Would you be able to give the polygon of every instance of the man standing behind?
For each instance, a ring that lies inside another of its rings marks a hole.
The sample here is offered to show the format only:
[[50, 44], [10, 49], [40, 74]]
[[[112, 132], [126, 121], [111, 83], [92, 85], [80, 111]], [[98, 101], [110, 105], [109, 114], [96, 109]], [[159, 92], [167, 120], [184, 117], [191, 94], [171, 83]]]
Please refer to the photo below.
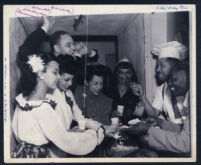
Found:
[[[48, 31], [53, 27], [55, 20], [53, 17], [47, 18], [48, 17], [43, 17], [43, 25], [35, 31], [30, 34], [26, 39], [22, 45], [20, 46], [17, 61], [17, 63], [22, 72], [25, 64], [26, 66], [26, 62], [29, 54], [37, 54], [42, 53], [41, 50], [41, 46], [44, 41], [48, 41], [50, 44], [51, 51], [50, 55], [59, 62], [63, 61], [64, 60], [73, 63], [77, 71], [77, 73], [80, 68], [82, 61], [82, 56], [87, 54], [89, 52], [88, 51], [87, 47], [83, 44], [79, 44], [75, 45], [73, 39], [69, 33], [65, 31], [57, 31], [50, 36], [47, 35]], [[18, 89], [19, 88], [24, 88], [19, 85]]]

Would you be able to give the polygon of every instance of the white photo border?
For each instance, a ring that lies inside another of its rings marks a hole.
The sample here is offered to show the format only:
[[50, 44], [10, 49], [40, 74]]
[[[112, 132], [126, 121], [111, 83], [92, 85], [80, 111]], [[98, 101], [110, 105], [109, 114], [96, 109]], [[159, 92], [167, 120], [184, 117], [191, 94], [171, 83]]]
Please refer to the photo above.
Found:
[[[10, 158], [10, 134], [11, 130], [10, 107], [10, 84], [11, 80], [9, 74], [10, 76], [9, 60], [10, 62], [9, 49], [9, 18], [13, 17], [17, 17], [16, 13], [18, 8], [25, 7], [30, 7], [34, 5], [4, 5], [3, 8], [3, 71], [4, 91], [3, 95], [4, 107], [3, 111], [4, 123], [4, 162], [9, 163], [29, 163], [66, 162], [71, 163], [78, 162], [76, 163], [99, 162], [162, 162], [196, 162], [196, 142], [197, 138], [196, 131], [196, 71], [196, 8], [194, 4], [184, 5], [180, 4], [174, 5], [163, 4], [161, 5], [54, 5], [55, 7], [68, 9], [72, 9], [73, 13], [69, 15], [76, 15], [109, 14], [117, 14], [140, 13], [165, 12], [173, 12], [186, 11], [191, 13], [189, 19], [190, 35], [189, 33], [190, 51], [190, 77], [191, 85], [190, 89], [191, 93], [191, 138], [191, 152], [192, 156], [189, 158], [62, 158], [28, 159], [22, 159]], [[65, 10], [64, 12], [56, 11], [49, 16], [65, 15], [67, 14]], [[39, 5], [33, 4], [36, 6], [46, 7], [50, 7], [52, 5]], [[164, 9], [161, 8], [164, 7]]]

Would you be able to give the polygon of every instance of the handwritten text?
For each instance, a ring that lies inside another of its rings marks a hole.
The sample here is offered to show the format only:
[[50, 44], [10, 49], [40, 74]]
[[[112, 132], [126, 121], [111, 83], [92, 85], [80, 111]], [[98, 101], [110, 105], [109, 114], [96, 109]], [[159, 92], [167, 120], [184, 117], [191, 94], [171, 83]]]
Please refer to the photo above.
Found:
[[74, 9], [71, 9], [59, 7], [53, 5], [49, 7], [45, 7], [39, 6], [34, 5], [34, 6], [22, 8], [18, 8], [15, 10], [15, 14], [19, 16], [20, 15], [28, 16], [30, 17], [47, 16], [53, 14], [55, 12], [63, 14], [67, 14], [70, 15], [74, 14]]
[[178, 11], [179, 10], [186, 10], [189, 8], [187, 6], [181, 5], [176, 6], [174, 5], [170, 6], [172, 5], [159, 5], [161, 6], [157, 6], [156, 9], [159, 10], [164, 10], [162, 11], [170, 10], [174, 10]]

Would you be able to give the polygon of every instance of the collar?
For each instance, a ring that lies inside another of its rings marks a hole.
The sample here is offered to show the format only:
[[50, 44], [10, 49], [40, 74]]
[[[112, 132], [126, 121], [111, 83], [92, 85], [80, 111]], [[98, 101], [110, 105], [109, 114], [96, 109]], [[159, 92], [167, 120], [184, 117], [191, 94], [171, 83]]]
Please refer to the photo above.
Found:
[[42, 103], [47, 103], [51, 105], [53, 109], [55, 108], [56, 104], [54, 101], [48, 99], [40, 100], [25, 100], [27, 99], [23, 97], [22, 93], [18, 95], [15, 99], [16, 100], [18, 105], [21, 109], [25, 111], [29, 111], [33, 109], [34, 108], [41, 106]]
[[[86, 96], [92, 96], [97, 97], [102, 95], [103, 94], [102, 91], [99, 95], [95, 95], [90, 91], [88, 86], [86, 86]], [[84, 86], [83, 88], [83, 94], [84, 92]]]

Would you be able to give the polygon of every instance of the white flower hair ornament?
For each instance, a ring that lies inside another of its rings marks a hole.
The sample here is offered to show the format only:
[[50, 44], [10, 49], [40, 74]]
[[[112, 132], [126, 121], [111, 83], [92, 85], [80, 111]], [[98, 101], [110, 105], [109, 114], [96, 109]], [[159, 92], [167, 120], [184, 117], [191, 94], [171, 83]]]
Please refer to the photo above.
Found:
[[31, 68], [33, 73], [37, 73], [38, 71], [42, 71], [44, 69], [44, 65], [45, 65], [42, 59], [40, 59], [42, 58], [38, 56], [34, 54], [34, 55], [29, 56], [28, 59], [27, 64], [29, 64]]

